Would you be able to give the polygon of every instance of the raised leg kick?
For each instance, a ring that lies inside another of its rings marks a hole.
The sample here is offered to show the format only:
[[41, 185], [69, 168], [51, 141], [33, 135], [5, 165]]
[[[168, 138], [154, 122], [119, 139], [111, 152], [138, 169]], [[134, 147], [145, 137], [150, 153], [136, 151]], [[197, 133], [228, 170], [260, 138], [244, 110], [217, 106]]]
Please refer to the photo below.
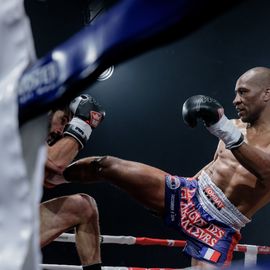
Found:
[[86, 183], [98, 181], [108, 181], [129, 193], [134, 198], [140, 202], [146, 207], [157, 212], [157, 214], [162, 215], [164, 211], [164, 199], [165, 191], [164, 184], [165, 176], [167, 173], [161, 170], [141, 163], [124, 160], [110, 156], [106, 156], [104, 157], [88, 157], [75, 162], [64, 171], [64, 176], [67, 181], [74, 182]]
[[210, 269], [210, 266], [227, 267], [231, 262], [234, 248], [241, 238], [240, 231], [250, 220], [255, 213], [269, 202], [270, 186], [269, 182], [270, 152], [269, 118], [270, 110], [270, 69], [262, 67], [256, 67], [243, 74], [236, 82], [234, 103], [240, 119], [229, 120], [224, 113], [224, 109], [220, 103], [211, 97], [200, 95], [192, 96], [184, 103], [182, 112], [185, 123], [192, 127], [196, 126], [197, 120], [202, 120], [209, 132], [220, 139], [213, 160], [191, 178], [171, 175], [159, 169], [141, 163], [123, 160], [109, 156], [84, 158], [72, 164], [65, 169], [63, 175], [70, 182], [90, 183], [96, 181], [108, 181], [126, 191], [145, 206], [155, 211], [164, 218], [166, 224], [183, 233], [187, 241], [184, 251], [192, 257], [192, 263], [204, 269]]

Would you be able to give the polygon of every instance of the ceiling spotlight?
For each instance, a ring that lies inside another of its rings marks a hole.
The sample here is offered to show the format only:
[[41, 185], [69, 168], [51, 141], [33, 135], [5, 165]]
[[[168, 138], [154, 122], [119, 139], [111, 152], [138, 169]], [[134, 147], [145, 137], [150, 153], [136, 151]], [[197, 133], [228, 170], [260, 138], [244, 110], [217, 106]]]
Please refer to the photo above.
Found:
[[102, 81], [106, 80], [111, 77], [111, 74], [112, 76], [114, 70], [114, 66], [111, 66], [107, 69], [102, 73], [101, 73], [97, 79], [98, 81]]

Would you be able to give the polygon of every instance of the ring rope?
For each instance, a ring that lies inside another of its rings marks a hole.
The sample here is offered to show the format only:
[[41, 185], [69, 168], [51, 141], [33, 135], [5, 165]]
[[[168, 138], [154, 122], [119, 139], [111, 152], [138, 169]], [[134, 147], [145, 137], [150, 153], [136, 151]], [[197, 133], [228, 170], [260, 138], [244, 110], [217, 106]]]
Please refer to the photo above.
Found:
[[[102, 235], [99, 241], [103, 244], [115, 244], [138, 245], [155, 245], [173, 247], [184, 247], [187, 241], [181, 240], [163, 239], [143, 237], [124, 236], [120, 236]], [[237, 244], [234, 251], [246, 253], [260, 254], [269, 255], [270, 253], [270, 246], [261, 246], [242, 244]], [[53, 241], [64, 242], [75, 242], [75, 235], [68, 233], [64, 233]]]
[[[145, 246], [150, 245], [155, 245], [171, 247], [184, 247], [187, 241], [181, 240], [163, 239], [143, 237], [122, 236], [101, 235], [100, 239], [100, 243], [105, 244], [116, 244], [137, 245], [141, 245]], [[253, 245], [239, 244], [235, 247], [234, 251], [242, 252], [245, 253], [244, 264], [246, 266], [256, 265], [257, 259], [257, 254], [270, 254], [270, 246], [259, 246]], [[180, 268], [144, 268], [132, 267], [103, 266], [101, 270], [180, 270]], [[42, 269], [51, 270], [57, 270], [61, 269], [72, 270], [82, 270], [82, 267], [77, 265], [70, 265], [48, 264], [41, 264]], [[75, 243], [75, 234], [67, 233], [63, 233], [57, 238], [53, 241], [64, 242], [70, 242]], [[193, 269], [192, 267], [190, 268], [181, 268], [182, 269]]]
[[[184, 269], [182, 268], [147, 268], [133, 267], [107, 266], [102, 266], [102, 270], [179, 270]], [[70, 270], [82, 270], [82, 267], [77, 265], [68, 265], [50, 264], [41, 264], [39, 265], [43, 268], [41, 269], [52, 270], [57, 270], [61, 269]], [[191, 269], [193, 268], [183, 268], [185, 269]]]

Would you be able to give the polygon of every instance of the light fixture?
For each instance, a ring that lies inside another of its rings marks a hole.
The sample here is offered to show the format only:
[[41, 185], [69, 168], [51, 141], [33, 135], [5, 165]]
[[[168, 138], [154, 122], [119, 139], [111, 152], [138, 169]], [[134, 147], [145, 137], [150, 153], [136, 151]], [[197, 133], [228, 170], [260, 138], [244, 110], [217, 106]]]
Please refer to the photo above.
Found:
[[100, 74], [98, 78], [97, 79], [98, 81], [102, 81], [106, 80], [112, 76], [114, 70], [114, 66], [110, 66], [110, 67]]

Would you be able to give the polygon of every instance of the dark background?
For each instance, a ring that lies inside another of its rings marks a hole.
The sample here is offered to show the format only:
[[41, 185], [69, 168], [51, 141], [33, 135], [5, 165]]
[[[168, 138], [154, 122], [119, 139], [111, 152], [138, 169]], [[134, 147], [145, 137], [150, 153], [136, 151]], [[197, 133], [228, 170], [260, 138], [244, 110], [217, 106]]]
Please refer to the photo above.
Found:
[[[87, 147], [81, 152], [80, 157], [91, 155], [113, 155], [123, 158], [143, 162], [160, 168], [173, 174], [191, 176], [212, 159], [217, 142], [216, 138], [211, 135], [200, 125], [195, 129], [191, 129], [184, 125], [181, 116], [181, 106], [188, 97], [195, 94], [206, 94], [218, 99], [223, 105], [228, 118], [237, 117], [232, 105], [235, 81], [244, 71], [255, 66], [270, 66], [270, 36], [269, 31], [270, 21], [269, 16], [270, 0], [250, 0], [244, 1], [205, 24], [185, 37], [168, 45], [155, 49], [117, 65], [111, 78], [102, 82], [97, 82], [86, 90], [100, 102], [106, 110], [106, 119], [93, 133]], [[183, 239], [180, 234], [165, 227], [162, 221], [152, 215], [140, 205], [118, 189], [106, 183], [89, 185], [64, 185], [45, 192], [43, 200], [62, 195], [83, 192], [90, 194], [95, 198], [99, 207], [101, 234], [126, 235], [164, 238]], [[56, 0], [27, 0], [26, 5], [32, 24], [37, 52], [39, 57], [66, 39], [108, 9], [116, 1]], [[178, 248], [102, 245], [102, 263], [107, 266], [170, 267], [188, 267], [189, 261]], [[269, 216], [270, 208], [266, 207], [255, 216], [253, 221], [243, 229], [241, 243], [261, 245], [270, 245], [268, 229], [270, 224]], [[43, 263], [80, 264], [73, 244], [54, 243], [43, 249]], [[243, 258], [242, 254], [235, 253], [235, 260]]]

